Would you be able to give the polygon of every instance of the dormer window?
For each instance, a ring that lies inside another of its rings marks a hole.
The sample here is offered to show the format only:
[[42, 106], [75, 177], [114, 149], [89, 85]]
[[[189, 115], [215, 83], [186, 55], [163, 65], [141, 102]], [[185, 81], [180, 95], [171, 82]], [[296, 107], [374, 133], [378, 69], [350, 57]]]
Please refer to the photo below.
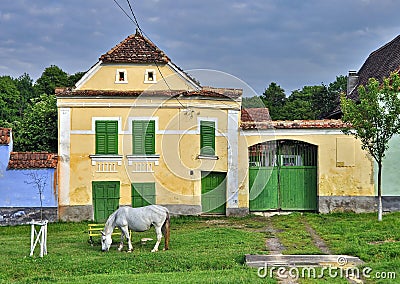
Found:
[[117, 69], [116, 74], [115, 84], [116, 83], [128, 83], [127, 76], [127, 71], [124, 69]]
[[146, 69], [145, 78], [144, 83], [156, 83], [156, 73], [154, 69]]

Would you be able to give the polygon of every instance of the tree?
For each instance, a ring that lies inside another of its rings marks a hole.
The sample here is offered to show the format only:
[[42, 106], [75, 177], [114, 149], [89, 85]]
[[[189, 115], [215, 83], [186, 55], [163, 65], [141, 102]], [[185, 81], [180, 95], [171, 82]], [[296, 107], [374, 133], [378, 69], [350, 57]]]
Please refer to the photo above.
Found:
[[282, 119], [282, 108], [284, 105], [286, 100], [286, 96], [283, 89], [280, 86], [273, 82], [271, 82], [267, 89], [266, 89], [261, 97], [265, 105], [269, 110], [271, 117], [272, 120], [277, 120]]
[[356, 102], [342, 95], [341, 100], [341, 104], [343, 115], [342, 120], [351, 124], [351, 128], [344, 129], [344, 133], [353, 135], [362, 141], [362, 149], [367, 150], [377, 163], [378, 167], [378, 220], [382, 221], [382, 214], [383, 210], [382, 205], [382, 161], [388, 148], [388, 143], [392, 136], [400, 132], [400, 100], [399, 96], [400, 88], [400, 76], [396, 73], [392, 73], [388, 78], [384, 78], [382, 85], [376, 79], [371, 78], [365, 87], [361, 85], [358, 89], [359, 97], [359, 102]]
[[55, 95], [42, 94], [39, 98], [32, 99], [32, 104], [26, 112], [19, 133], [18, 151], [44, 151], [56, 153], [58, 148], [57, 143], [57, 108]]
[[20, 120], [19, 111], [20, 98], [20, 94], [13, 80], [10, 76], [1, 76], [0, 79], [0, 122], [3, 126], [5, 125], [8, 127], [12, 126], [13, 122]]
[[252, 97], [243, 97], [242, 100], [242, 107], [245, 108], [265, 108], [264, 102], [262, 100], [259, 96], [254, 96]]
[[45, 68], [45, 69], [40, 78], [36, 81], [35, 86], [36, 91], [38, 95], [40, 95], [44, 93], [48, 95], [53, 95], [56, 87], [68, 87], [70, 82], [69, 83], [68, 74], [65, 72], [60, 68], [54, 65], [50, 65], [52, 66]]
[[33, 85], [33, 81], [31, 77], [26, 73], [25, 73], [16, 79], [14, 79], [15, 84], [17, 88], [20, 93], [19, 112], [20, 117], [23, 117], [24, 111], [29, 105], [30, 104], [30, 100], [35, 97], [36, 94]]

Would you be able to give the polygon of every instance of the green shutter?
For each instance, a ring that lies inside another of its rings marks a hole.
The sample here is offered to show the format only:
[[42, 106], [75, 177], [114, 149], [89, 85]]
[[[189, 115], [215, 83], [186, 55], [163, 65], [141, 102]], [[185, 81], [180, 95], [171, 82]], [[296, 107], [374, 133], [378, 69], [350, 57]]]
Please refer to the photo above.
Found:
[[96, 137], [96, 154], [118, 154], [118, 121], [96, 121], [95, 125]]
[[119, 181], [92, 181], [92, 187], [94, 218], [96, 222], [105, 222], [110, 214], [114, 212], [118, 208], [119, 204], [120, 194], [120, 185]]
[[140, 207], [155, 204], [155, 183], [132, 183], [132, 207]]
[[145, 154], [155, 154], [155, 121], [148, 121], [145, 136]]
[[201, 135], [200, 141], [200, 145], [201, 149], [200, 153], [203, 155], [215, 155], [215, 122], [209, 121], [201, 121], [200, 128], [200, 137]]
[[133, 154], [155, 154], [155, 121], [151, 120], [152, 121], [133, 121], [133, 127], [132, 125], [133, 133]]

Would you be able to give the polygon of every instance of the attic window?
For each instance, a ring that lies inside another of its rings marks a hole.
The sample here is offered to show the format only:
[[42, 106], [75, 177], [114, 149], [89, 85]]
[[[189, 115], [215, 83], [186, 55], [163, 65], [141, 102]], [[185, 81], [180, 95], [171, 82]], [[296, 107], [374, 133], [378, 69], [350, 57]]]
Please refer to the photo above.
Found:
[[151, 69], [146, 69], [145, 78], [144, 83], [156, 83], [156, 74], [155, 70]]
[[127, 80], [127, 71], [124, 69], [117, 69], [116, 74], [116, 75], [115, 83], [125, 83], [129, 82]]

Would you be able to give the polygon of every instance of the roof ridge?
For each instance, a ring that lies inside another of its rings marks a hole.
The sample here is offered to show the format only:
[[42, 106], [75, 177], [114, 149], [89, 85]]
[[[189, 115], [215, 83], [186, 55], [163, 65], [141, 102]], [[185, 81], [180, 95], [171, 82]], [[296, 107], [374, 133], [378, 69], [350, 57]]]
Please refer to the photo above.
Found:
[[397, 35], [396, 37], [382, 46], [375, 50], [370, 53], [369, 57], [374, 54], [377, 53], [383, 49], [384, 49], [388, 46], [400, 39], [400, 35]]
[[124, 63], [122, 62], [131, 63], [161, 63], [165, 64], [171, 61], [169, 57], [149, 39], [140, 33], [136, 32], [135, 34], [132, 34], [127, 37], [108, 51], [100, 56], [98, 59], [104, 62], [117, 63]]

